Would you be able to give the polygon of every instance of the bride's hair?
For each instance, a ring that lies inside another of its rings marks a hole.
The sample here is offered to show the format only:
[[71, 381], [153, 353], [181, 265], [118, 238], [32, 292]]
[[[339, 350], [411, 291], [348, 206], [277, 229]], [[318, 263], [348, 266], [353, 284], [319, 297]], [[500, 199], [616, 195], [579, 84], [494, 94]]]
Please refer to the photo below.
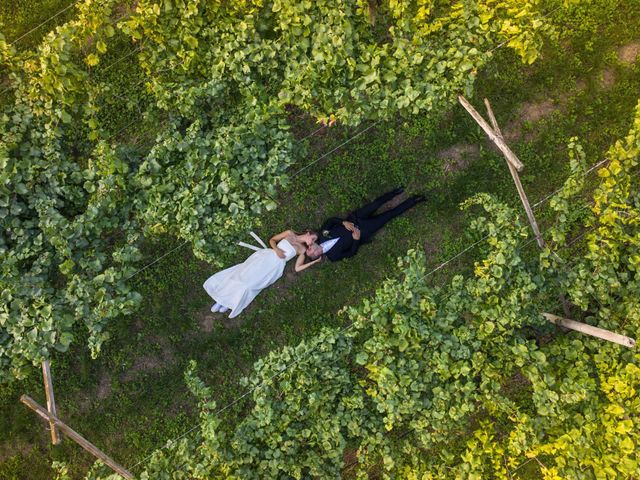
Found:
[[311, 257], [305, 253], [305, 259], [304, 264], [306, 264], [314, 261], [320, 259], [321, 259], [325, 256], [322, 255], [318, 257], [312, 258], [314, 257]]

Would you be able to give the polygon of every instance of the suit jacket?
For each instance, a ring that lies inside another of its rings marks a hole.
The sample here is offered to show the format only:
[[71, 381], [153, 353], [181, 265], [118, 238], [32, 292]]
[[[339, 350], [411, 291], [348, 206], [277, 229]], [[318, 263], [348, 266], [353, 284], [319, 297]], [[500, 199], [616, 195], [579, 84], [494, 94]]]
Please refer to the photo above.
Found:
[[337, 217], [333, 217], [324, 222], [321, 228], [321, 234], [319, 240], [320, 243], [330, 239], [338, 238], [338, 242], [326, 253], [326, 257], [332, 261], [338, 261], [342, 259], [351, 257], [357, 253], [361, 241], [353, 239], [352, 233], [342, 225], [343, 220]]

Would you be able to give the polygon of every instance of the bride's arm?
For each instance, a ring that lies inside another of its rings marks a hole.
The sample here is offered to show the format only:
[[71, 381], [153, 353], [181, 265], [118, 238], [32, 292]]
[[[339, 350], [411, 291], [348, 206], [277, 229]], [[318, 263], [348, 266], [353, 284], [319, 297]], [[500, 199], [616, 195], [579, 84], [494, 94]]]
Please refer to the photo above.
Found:
[[285, 252], [277, 247], [277, 242], [294, 233], [290, 229], [285, 231], [272, 237], [269, 241], [270, 246], [276, 253], [280, 258], [285, 258]]
[[304, 263], [306, 258], [305, 254], [303, 253], [304, 254], [300, 254], [296, 260], [295, 266], [295, 270], [296, 272], [300, 272], [304, 270], [321, 261], [322, 257], [317, 258], [317, 259], [307, 263]]

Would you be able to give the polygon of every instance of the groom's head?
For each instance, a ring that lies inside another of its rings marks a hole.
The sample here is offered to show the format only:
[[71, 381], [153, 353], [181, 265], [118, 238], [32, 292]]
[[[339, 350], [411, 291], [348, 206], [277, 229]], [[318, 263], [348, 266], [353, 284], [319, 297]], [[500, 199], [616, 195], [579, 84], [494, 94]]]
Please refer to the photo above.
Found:
[[316, 243], [312, 243], [314, 244], [309, 245], [306, 250], [306, 254], [311, 260], [315, 260], [323, 255], [323, 250], [321, 246]]

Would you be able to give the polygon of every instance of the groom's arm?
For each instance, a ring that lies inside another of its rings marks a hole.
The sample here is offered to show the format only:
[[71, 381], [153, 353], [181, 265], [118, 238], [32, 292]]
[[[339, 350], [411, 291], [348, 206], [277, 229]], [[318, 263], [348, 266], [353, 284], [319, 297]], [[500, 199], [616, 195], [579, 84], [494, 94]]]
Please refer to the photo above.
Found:
[[360, 245], [360, 240], [355, 240], [355, 238], [352, 242], [350, 250], [344, 254], [343, 258], [349, 258], [355, 255], [357, 252]]
[[357, 252], [360, 244], [360, 240], [352, 239], [351, 245], [348, 249], [340, 250], [340, 251], [332, 249], [328, 252], [326, 256], [332, 261], [337, 261], [354, 256]]

